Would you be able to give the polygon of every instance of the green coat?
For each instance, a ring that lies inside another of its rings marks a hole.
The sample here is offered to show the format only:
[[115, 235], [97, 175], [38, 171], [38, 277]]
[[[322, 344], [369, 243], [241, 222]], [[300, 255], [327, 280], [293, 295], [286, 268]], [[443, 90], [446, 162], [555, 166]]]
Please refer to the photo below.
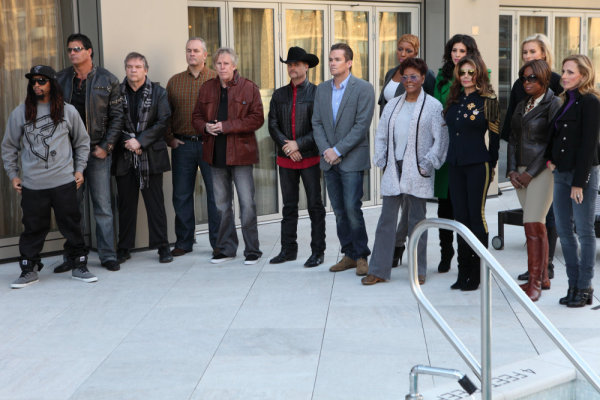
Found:
[[[445, 199], [448, 197], [449, 180], [448, 175], [448, 166], [445, 162], [439, 169], [435, 171], [434, 192], [434, 196], [438, 198]], [[434, 97], [441, 102], [442, 105], [445, 109], [446, 102], [453, 79], [447, 82], [442, 88], [438, 88], [439, 83], [442, 79], [442, 69], [440, 68], [436, 77], [436, 80], [434, 88]]]

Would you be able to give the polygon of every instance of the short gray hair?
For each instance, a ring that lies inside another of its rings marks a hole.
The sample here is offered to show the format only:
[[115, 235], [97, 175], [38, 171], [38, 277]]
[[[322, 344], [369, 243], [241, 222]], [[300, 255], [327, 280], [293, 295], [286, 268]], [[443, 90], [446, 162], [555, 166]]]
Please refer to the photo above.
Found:
[[148, 71], [149, 69], [149, 65], [145, 56], [140, 53], [136, 52], [131, 52], [125, 57], [124, 64], [125, 68], [127, 68], [127, 62], [132, 59], [141, 59], [143, 62], [145, 70]]
[[187, 44], [191, 41], [197, 41], [201, 42], [201, 45], [204, 51], [207, 52], [207, 46], [206, 42], [202, 37], [196, 36], [195, 37], [191, 37], [187, 40], [186, 45], [187, 48]]
[[234, 49], [232, 48], [227, 47], [223, 47], [218, 49], [215, 53], [213, 57], [213, 65], [217, 63], [218, 58], [223, 54], [229, 54], [231, 58], [234, 65], [237, 66], [238, 64], [238, 56]]

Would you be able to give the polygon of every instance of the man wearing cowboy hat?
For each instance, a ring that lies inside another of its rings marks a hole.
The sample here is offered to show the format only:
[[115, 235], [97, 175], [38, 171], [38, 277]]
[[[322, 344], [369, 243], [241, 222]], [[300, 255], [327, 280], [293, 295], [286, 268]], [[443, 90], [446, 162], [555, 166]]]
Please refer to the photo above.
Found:
[[314, 140], [311, 121], [312, 117], [314, 96], [317, 88], [307, 78], [308, 69], [317, 66], [320, 61], [316, 55], [308, 53], [300, 47], [291, 47], [288, 52], [287, 60], [279, 59], [287, 65], [287, 70], [291, 80], [289, 84], [276, 90], [271, 99], [268, 119], [269, 133], [277, 145], [277, 157], [283, 201], [281, 229], [281, 252], [269, 261], [272, 265], [296, 259], [298, 247], [297, 242], [297, 233], [299, 190], [299, 182], [301, 177], [305, 190], [308, 203], [308, 210], [311, 221], [311, 255], [304, 265], [308, 267], [316, 267], [323, 262], [325, 247], [325, 210], [322, 202], [319, 165], [320, 159], [319, 152]]

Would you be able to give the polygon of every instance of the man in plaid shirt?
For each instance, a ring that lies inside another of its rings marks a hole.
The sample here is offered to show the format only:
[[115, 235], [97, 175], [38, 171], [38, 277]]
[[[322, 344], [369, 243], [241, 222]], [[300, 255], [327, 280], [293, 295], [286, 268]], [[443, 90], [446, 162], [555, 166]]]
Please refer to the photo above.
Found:
[[180, 256], [192, 251], [195, 233], [194, 194], [197, 172], [199, 167], [203, 178], [206, 189], [206, 200], [208, 213], [209, 239], [211, 246], [214, 250], [220, 221], [215, 203], [213, 192], [213, 183], [210, 167], [202, 158], [202, 144], [201, 135], [197, 135], [191, 123], [193, 110], [197, 99], [200, 88], [206, 81], [217, 76], [215, 71], [206, 67], [207, 49], [205, 41], [199, 37], [193, 37], [188, 40], [186, 46], [186, 59], [188, 66], [187, 70], [177, 74], [169, 79], [167, 86], [168, 99], [171, 107], [172, 115], [168, 128], [166, 140], [172, 151], [173, 204], [176, 215], [175, 223], [176, 241], [175, 246], [171, 253], [174, 256]]

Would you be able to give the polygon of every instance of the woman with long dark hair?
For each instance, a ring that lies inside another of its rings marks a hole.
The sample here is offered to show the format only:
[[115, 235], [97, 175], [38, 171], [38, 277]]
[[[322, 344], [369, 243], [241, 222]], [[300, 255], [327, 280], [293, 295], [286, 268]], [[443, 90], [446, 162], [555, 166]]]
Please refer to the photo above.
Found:
[[[466, 56], [482, 58], [475, 41], [470, 35], [456, 34], [445, 44], [443, 59], [443, 65], [438, 72], [434, 88], [434, 97], [445, 107], [450, 88], [454, 80], [454, 70], [456, 63]], [[449, 191], [448, 165], [444, 164], [435, 174], [434, 196], [438, 199], [438, 210], [437, 214], [439, 218], [454, 219], [451, 198]], [[449, 271], [454, 254], [453, 241], [453, 232], [449, 230], [439, 229], [439, 235], [441, 254], [441, 260], [438, 266], [438, 272], [444, 273]]]
[[548, 160], [548, 166], [554, 173], [554, 201], [553, 205], [558, 233], [565, 261], [568, 279], [568, 293], [558, 302], [569, 307], [582, 307], [587, 304], [592, 304], [593, 290], [591, 283], [594, 273], [596, 253], [596, 241], [594, 227], [595, 204], [598, 193], [598, 180], [600, 116], [600, 92], [595, 87], [595, 72], [591, 61], [586, 55], [571, 55], [562, 61], [562, 85], [566, 91], [561, 95], [564, 101], [551, 125], [551, 139], [545, 155]]
[[[465, 57], [456, 63], [453, 83], [450, 89], [444, 113], [449, 132], [449, 148], [446, 160], [449, 166], [449, 185], [455, 219], [471, 230], [484, 246], [488, 246], [488, 231], [485, 219], [485, 205], [489, 184], [493, 177], [493, 171], [498, 161], [499, 135], [498, 124], [499, 120], [497, 99], [489, 80], [486, 65], [480, 57]], [[466, 291], [476, 290], [480, 282], [480, 259], [459, 235], [458, 240], [458, 279], [450, 288]], [[489, 150], [486, 145], [485, 136], [489, 129]]]
[[527, 243], [528, 265], [528, 283], [521, 285], [532, 301], [537, 301], [541, 295], [541, 289], [550, 289], [550, 281], [548, 275], [548, 258], [549, 246], [545, 220], [552, 203], [553, 181], [551, 171], [546, 168], [544, 154], [550, 138], [548, 134], [551, 122], [561, 105], [561, 101], [549, 87], [552, 72], [548, 64], [542, 60], [533, 60], [524, 64], [519, 72], [520, 82], [527, 97], [518, 103], [514, 112], [511, 124], [512, 128], [507, 153], [507, 175], [516, 190], [519, 201], [523, 209], [523, 221]]

